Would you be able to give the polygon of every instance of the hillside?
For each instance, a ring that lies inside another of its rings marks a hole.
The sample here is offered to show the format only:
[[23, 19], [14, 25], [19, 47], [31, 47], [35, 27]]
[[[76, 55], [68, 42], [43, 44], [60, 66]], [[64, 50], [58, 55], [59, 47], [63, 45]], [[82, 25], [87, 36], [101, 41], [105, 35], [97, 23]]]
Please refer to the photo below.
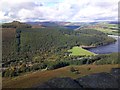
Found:
[[119, 87], [118, 83], [120, 82], [119, 76], [120, 78], [119, 71], [120, 73], [120, 68], [113, 68], [110, 73], [103, 72], [99, 73], [97, 73], [89, 75], [75, 79], [70, 78], [68, 77], [58, 78], [54, 78], [49, 80], [43, 84], [39, 85], [41, 84], [35, 86], [35, 88], [80, 88], [78, 89], [90, 88], [92, 89], [97, 88], [104, 89], [102, 88], [107, 89], [118, 89]]
[[[70, 77], [74, 79], [79, 78], [83, 76], [89, 75], [94, 73], [109, 72], [110, 72], [112, 68], [118, 68], [119, 65], [83, 65], [81, 66], [70, 66], [54, 70], [45, 71], [41, 71], [31, 72], [27, 74], [25, 74], [21, 76], [14, 78], [3, 78], [3, 88], [25, 88], [34, 87], [39, 84], [39, 85], [53, 78], [57, 77], [61, 78], [59, 77], [63, 78], [61, 77]], [[71, 67], [72, 67], [79, 71], [79, 73], [78, 74], [74, 72], [71, 72]]]

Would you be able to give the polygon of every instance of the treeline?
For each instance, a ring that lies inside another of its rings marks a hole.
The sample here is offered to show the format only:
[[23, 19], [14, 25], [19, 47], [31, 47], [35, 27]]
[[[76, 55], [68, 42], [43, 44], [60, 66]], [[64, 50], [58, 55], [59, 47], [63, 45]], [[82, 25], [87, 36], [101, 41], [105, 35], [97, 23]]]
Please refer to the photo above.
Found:
[[20, 46], [21, 51], [25, 52], [26, 51], [37, 51], [35, 50], [46, 51], [51, 50], [51, 48], [57, 49], [64, 48], [72, 47], [76, 45], [86, 45], [90, 46], [88, 45], [93, 45], [95, 46], [107, 44], [115, 41], [114, 39], [109, 37], [105, 34], [101, 32], [93, 30], [85, 30], [77, 31], [77, 32], [69, 30], [62, 28], [46, 28], [42, 29], [18, 29], [16, 33], [21, 32], [20, 35], [21, 36], [20, 39], [21, 40], [20, 43], [21, 43]]
[[110, 54], [102, 54], [94, 56], [88, 57], [82, 57], [78, 56], [80, 57], [75, 56], [67, 57], [62, 61], [68, 63], [70, 65], [77, 65], [90, 64], [102, 65], [107, 64], [120, 64], [120, 57], [119, 59], [120, 53], [112, 53]]
[[96, 61], [94, 63], [98, 65], [111, 64], [120, 64], [120, 56], [119, 58], [120, 54], [120, 53], [111, 53], [113, 54], [103, 55], [98, 55]]
[[[84, 58], [80, 57], [73, 56], [75, 57], [67, 57], [63, 59], [65, 60], [57, 61], [45, 61], [42, 63], [37, 63], [31, 66], [26, 66], [26, 65], [25, 63], [21, 63], [21, 66], [19, 68], [15, 68], [11, 67], [2, 72], [3, 77], [12, 77], [21, 75], [23, 73], [33, 71], [45, 69], [47, 70], [51, 70], [63, 67], [70, 65], [76, 65], [91, 64], [95, 64], [99, 65], [108, 64], [120, 64], [120, 61], [118, 55], [120, 54], [120, 53], [113, 53], [111, 54], [98, 55], [96, 56], [88, 57]], [[117, 56], [118, 58], [116, 58]]]
[[2, 72], [2, 76], [5, 77], [13, 77], [21, 75], [22, 73], [29, 72], [33, 71], [40, 70], [44, 69], [51, 70], [59, 68], [64, 67], [69, 65], [69, 63], [60, 61], [56, 61], [52, 62], [48, 61], [43, 63], [38, 63], [31, 66], [26, 66], [26, 64], [22, 63], [24, 64], [20, 64], [22, 65], [18, 68], [12, 67], [10, 67]]
[[77, 34], [81, 37], [81, 41], [85, 41], [83, 42], [87, 44], [85, 45], [99, 46], [108, 44], [112, 42], [115, 42], [116, 40], [112, 38], [107, 36], [108, 35], [104, 33], [96, 30], [90, 29], [82, 29], [81, 31], [81, 29], [77, 31]]

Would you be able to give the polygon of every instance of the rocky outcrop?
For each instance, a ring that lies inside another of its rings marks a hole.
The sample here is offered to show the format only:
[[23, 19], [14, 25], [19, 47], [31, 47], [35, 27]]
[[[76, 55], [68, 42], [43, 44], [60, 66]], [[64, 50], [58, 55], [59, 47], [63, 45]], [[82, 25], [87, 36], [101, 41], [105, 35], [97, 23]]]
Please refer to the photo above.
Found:
[[82, 77], [83, 78], [79, 78], [76, 80], [80, 83], [79, 84], [83, 86], [83, 88], [117, 88], [118, 87], [118, 83], [115, 77], [114, 78], [111, 74], [107, 73], [96, 73], [98, 74], [94, 74]]
[[70, 78], [66, 77], [67, 78], [56, 78], [52, 79], [45, 83], [41, 85], [36, 86], [36, 88], [83, 88], [78, 84], [80, 83], [76, 83], [76, 81]]
[[[114, 68], [111, 70], [111, 74], [117, 79], [118, 84], [120, 84], [120, 68]], [[118, 85], [118, 88], [120, 88], [120, 85]]]
[[89, 75], [76, 79], [75, 80], [67, 77], [63, 78], [54, 78], [44, 83], [45, 84], [35, 86], [35, 88], [80, 88], [78, 89], [82, 90], [82, 88], [105, 88], [103, 89], [110, 88], [119, 88], [119, 85], [118, 85], [120, 81], [120, 73], [119, 75], [120, 71], [120, 68], [113, 68], [110, 73], [102, 72], [103, 73], [98, 73]]

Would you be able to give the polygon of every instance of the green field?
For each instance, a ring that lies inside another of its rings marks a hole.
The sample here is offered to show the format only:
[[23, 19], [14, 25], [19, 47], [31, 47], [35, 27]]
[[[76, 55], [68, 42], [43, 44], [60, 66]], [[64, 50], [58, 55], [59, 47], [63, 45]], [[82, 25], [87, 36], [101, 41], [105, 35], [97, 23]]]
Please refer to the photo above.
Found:
[[89, 51], [77, 46], [76, 46], [71, 49], [67, 51], [72, 53], [69, 55], [76, 56], [87, 56], [96, 55], [94, 53]]
[[102, 23], [98, 23], [100, 24], [90, 25], [92, 26], [85, 28], [87, 29], [91, 29], [100, 31], [106, 34], [114, 35], [118, 35], [119, 31], [118, 32], [119, 28], [118, 30], [118, 25], [116, 24]]
[[[108, 23], [102, 23], [99, 25], [104, 26], [108, 28], [96, 28], [96, 30], [100, 31], [107, 34], [118, 35], [118, 30], [117, 30], [118, 29], [118, 25], [117, 24], [108, 24]], [[112, 28], [114, 28], [113, 30]], [[115, 30], [114, 30], [115, 29]]]
[[96, 30], [100, 31], [107, 34], [118, 35], [118, 30], [105, 29], [101, 28], [96, 28]]

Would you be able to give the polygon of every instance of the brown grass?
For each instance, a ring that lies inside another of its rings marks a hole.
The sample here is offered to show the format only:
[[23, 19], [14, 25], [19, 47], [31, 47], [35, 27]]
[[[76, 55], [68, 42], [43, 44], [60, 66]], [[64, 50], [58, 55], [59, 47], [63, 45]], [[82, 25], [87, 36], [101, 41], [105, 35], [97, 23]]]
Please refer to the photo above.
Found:
[[10, 39], [14, 37], [15, 37], [16, 29], [12, 28], [2, 28], [2, 38], [5, 39], [9, 40]]
[[20, 76], [13, 78], [3, 78], [3, 87], [6, 88], [26, 88], [31, 87], [37, 84], [40, 84], [52, 78], [57, 77], [70, 77], [76, 79], [74, 78], [78, 78], [82, 76], [87, 75], [94, 73], [105, 72], [110, 72], [111, 68], [118, 68], [118, 65], [83, 65], [79, 66], [72, 66], [80, 72], [80, 74], [76, 74], [70, 71], [70, 68], [71, 66], [69, 66], [54, 70], [46, 71], [38, 71], [30, 73]]

